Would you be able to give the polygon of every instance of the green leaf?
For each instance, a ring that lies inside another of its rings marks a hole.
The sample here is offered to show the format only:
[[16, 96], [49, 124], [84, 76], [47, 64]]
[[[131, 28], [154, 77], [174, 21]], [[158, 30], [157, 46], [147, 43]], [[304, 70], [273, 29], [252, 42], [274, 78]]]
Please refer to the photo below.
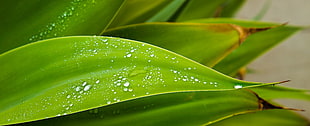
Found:
[[[168, 11], [168, 10], [165, 9], [173, 9], [177, 8], [178, 4], [183, 2], [185, 0], [158, 0], [154, 1], [144, 0], [126, 0], [125, 2], [119, 11], [115, 18], [111, 24], [109, 28], [113, 28], [119, 26], [127, 25], [130, 24], [141, 23], [146, 21], [157, 15], [157, 16], [162, 17], [156, 14], [161, 13]], [[163, 16], [165, 15], [166, 14], [161, 15], [165, 18], [171, 17], [169, 15], [167, 13], [168, 17]]]
[[183, 21], [196, 19], [203, 18], [208, 18], [220, 16], [223, 17], [231, 17], [239, 8], [244, 2], [244, 0], [190, 0], [189, 2], [176, 19], [176, 21]]
[[242, 115], [238, 115], [231, 118], [228, 118], [225, 120], [220, 121], [210, 125], [211, 126], [228, 126], [232, 125], [243, 126], [250, 126], [248, 125], [255, 126], [309, 126], [310, 124], [310, 122], [308, 120], [293, 112], [288, 110], [264, 110], [266, 111], [261, 111], [253, 113], [250, 113]]
[[[238, 48], [230, 54], [217, 64], [213, 68], [225, 74], [230, 75], [232, 76], [236, 74], [238, 70], [246, 65], [255, 59], [262, 54], [270, 49], [274, 46], [290, 36], [301, 29], [300, 27], [288, 26], [279, 26], [266, 31], [261, 32], [254, 34], [250, 36], [241, 44], [239, 48]], [[190, 21], [188, 22], [201, 23], [227, 23], [236, 24], [245, 27], [269, 27], [277, 25], [273, 23], [258, 22], [254, 21], [243, 21], [231, 19], [202, 19], [200, 20], [196, 20]]]
[[298, 99], [310, 101], [310, 92], [309, 90], [305, 90], [290, 88], [285, 87], [281, 86], [267, 86], [263, 87], [252, 88], [250, 89], [254, 91], [259, 94], [260, 94], [261, 97], [267, 100], [271, 100], [285, 98]]
[[0, 125], [9, 124], [41, 119], [67, 114], [73, 113], [84, 110], [136, 98], [163, 93], [173, 92], [194, 91], [228, 90], [245, 87], [254, 87], [279, 83], [271, 83], [267, 84], [242, 81], [228, 77], [193, 61], [171, 52], [148, 44], [135, 41], [118, 38], [102, 37], [86, 37], [68, 37], [46, 40], [30, 44], [10, 51], [0, 55], [0, 82], [3, 84], [0, 90]]
[[179, 9], [183, 5], [186, 3], [186, 0], [175, 0], [172, 2], [164, 8], [161, 10], [155, 15], [146, 21], [147, 22], [161, 22], [168, 21]]
[[[232, 76], [234, 76], [237, 71], [255, 59], [263, 53], [267, 51], [271, 48], [302, 28], [290, 26], [280, 26], [282, 27], [277, 27], [269, 30], [260, 32], [252, 35], [247, 38], [240, 46], [221, 61], [213, 68], [225, 74]], [[300, 90], [291, 88], [288, 88], [277, 86], [273, 87], [263, 87], [253, 88], [253, 90], [259, 94], [263, 98], [270, 100], [278, 98], [296, 98], [304, 100], [309, 100], [309, 91]], [[187, 22], [206, 23], [230, 23], [239, 25], [245, 27], [268, 27], [277, 25], [278, 24], [271, 23], [251, 21], [237, 20], [233, 19], [221, 18], [215, 19], [205, 19], [189, 21]]]
[[239, 46], [241, 40], [240, 38], [240, 34], [246, 34], [245, 31], [240, 31], [241, 27], [233, 25], [227, 24], [212, 24], [190, 23], [145, 23], [141, 24], [138, 24], [126, 26], [108, 30], [102, 35], [114, 36], [131, 39], [147, 42], [158, 46], [175, 52], [199, 62], [204, 64], [208, 66], [213, 66], [231, 52], [237, 47]]
[[56, 126], [65, 125], [92, 125], [96, 126], [101, 125], [114, 125], [120, 126], [124, 125], [137, 126], [145, 126], [174, 125], [182, 126], [197, 125], [201, 125], [207, 123], [211, 123], [216, 120], [222, 119], [227, 116], [234, 115], [237, 113], [243, 113], [247, 111], [256, 111], [258, 108], [258, 100], [255, 95], [245, 90], [234, 90], [230, 91], [207, 91], [185, 92], [163, 94], [136, 99], [114, 104], [74, 114], [71, 115], [33, 122], [27, 123], [29, 125], [58, 125]]
[[109, 25], [115, 14], [116, 14], [124, 0], [69, 0], [65, 1], [61, 0], [44, 1], [36, 0], [19, 1], [15, 0], [7, 0], [1, 2], [1, 6], [0, 11], [2, 12], [0, 15], [1, 18], [0, 23], [1, 30], [0, 31], [0, 53], [4, 52], [22, 45], [39, 40], [60, 36], [75, 35], [98, 35]]

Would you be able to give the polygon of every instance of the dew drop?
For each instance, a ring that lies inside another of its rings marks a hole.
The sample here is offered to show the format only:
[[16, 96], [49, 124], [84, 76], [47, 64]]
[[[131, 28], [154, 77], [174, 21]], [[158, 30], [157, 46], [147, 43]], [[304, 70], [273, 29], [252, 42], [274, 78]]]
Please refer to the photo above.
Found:
[[127, 91], [128, 91], [128, 88], [125, 88], [122, 90]]
[[125, 82], [123, 85], [126, 87], [127, 87], [131, 84], [129, 82]]
[[234, 88], [237, 89], [244, 87], [241, 85], [235, 85]]
[[152, 54], [151, 53], [150, 57], [154, 57], [156, 55]]
[[108, 40], [109, 39], [102, 39], [102, 42], [106, 43]]
[[111, 101], [107, 101], [107, 104], [111, 104]]
[[95, 82], [96, 84], [100, 83], [100, 80], [98, 80]]
[[67, 95], [67, 98], [70, 98], [71, 96], [72, 95]]
[[128, 54], [125, 56], [130, 57], [132, 56], [132, 54]]
[[91, 87], [91, 85], [86, 85], [83, 90], [86, 91], [88, 91]]
[[87, 83], [88, 82], [83, 82], [82, 86], [85, 86]]
[[75, 89], [76, 92], [77, 90], [77, 92], [81, 90], [81, 87], [77, 86]]

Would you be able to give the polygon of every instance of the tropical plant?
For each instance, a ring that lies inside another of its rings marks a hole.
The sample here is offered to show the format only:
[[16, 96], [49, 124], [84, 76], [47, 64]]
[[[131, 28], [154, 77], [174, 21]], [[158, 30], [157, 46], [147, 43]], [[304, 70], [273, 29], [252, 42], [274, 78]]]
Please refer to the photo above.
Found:
[[21, 1], [6, 0], [1, 2], [0, 59], [0, 79], [1, 85], [0, 92], [0, 125], [16, 124], [23, 125], [169, 125], [278, 125], [286, 126], [297, 125], [310, 125], [309, 121], [294, 112], [302, 110], [283, 107], [272, 100], [279, 98], [290, 98], [306, 100], [310, 101], [309, 91], [289, 88], [277, 85], [286, 81], [267, 83], [251, 82], [234, 79], [240, 70], [257, 57], [292, 34], [302, 29], [301, 27], [272, 23], [233, 19], [233, 15], [245, 1], [241, 0], [113, 0], [76, 0], [62, 1], [58, 0], [48, 1], [35, 0]]

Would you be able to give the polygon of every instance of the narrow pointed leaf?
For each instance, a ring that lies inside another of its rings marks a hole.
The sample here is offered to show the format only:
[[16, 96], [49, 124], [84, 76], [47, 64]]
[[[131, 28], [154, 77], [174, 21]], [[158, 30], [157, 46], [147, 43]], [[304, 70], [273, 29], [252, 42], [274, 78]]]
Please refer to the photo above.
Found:
[[71, 115], [33, 122], [27, 123], [27, 125], [55, 125], [59, 126], [64, 125], [95, 125], [93, 126], [102, 125], [124, 125], [137, 126], [148, 125], [146, 126], [171, 125], [185, 126], [194, 125], [200, 125], [218, 120], [227, 116], [248, 111], [254, 111], [258, 109], [258, 100], [255, 95], [245, 90], [234, 90], [230, 91], [206, 91], [188, 92], [170, 93], [136, 99], [97, 108], [83, 112], [77, 113]]
[[170, 50], [185, 56], [208, 66], [213, 66], [219, 61], [235, 49], [240, 44], [241, 38], [240, 34], [246, 34], [245, 31], [240, 31], [241, 27], [233, 25], [227, 24], [219, 24], [181, 23], [148, 23], [144, 24], [139, 24], [126, 26], [108, 30], [102, 34], [104, 35], [120, 37], [142, 41], [150, 43]]
[[1, 2], [1, 6], [0, 11], [2, 12], [0, 15], [1, 18], [0, 23], [1, 30], [0, 31], [0, 53], [2, 53], [9, 50], [28, 43], [48, 38], [52, 38], [57, 36], [76, 35], [97, 35], [105, 29], [110, 23], [114, 16], [117, 12], [124, 0], [69, 0], [65, 1], [59, 0], [46, 1], [34, 0], [21, 1], [11, 0], [6, 0], [5, 2]]
[[[158, 14], [161, 10], [164, 10], [168, 8], [178, 8], [175, 6], [177, 6], [181, 6], [179, 5], [174, 6], [170, 4], [172, 4], [176, 2], [183, 2], [183, 0], [158, 0], [154, 1], [144, 0], [126, 0], [125, 2], [119, 11], [119, 12], [109, 27], [109, 28], [113, 28], [119, 26], [127, 25], [130, 24], [141, 23], [146, 21], [150, 19], [154, 16]], [[168, 17], [163, 17], [166, 18]]]
[[164, 22], [169, 20], [180, 8], [183, 4], [186, 4], [186, 0], [175, 0], [172, 2], [164, 8], [161, 10], [155, 15], [146, 21], [147, 22]]
[[[239, 48], [229, 55], [215, 66], [213, 68], [225, 74], [230, 75], [235, 75], [238, 70], [246, 65], [271, 48], [301, 29], [300, 27], [288, 26], [280, 26], [269, 30], [257, 33], [248, 37]], [[268, 27], [277, 25], [278, 24], [252, 21], [242, 21], [231, 19], [202, 19], [200, 20], [190, 21], [188, 22], [203, 23], [227, 23], [236, 24], [245, 27]]]
[[184, 21], [196, 19], [204, 18], [219, 17], [217, 16], [224, 17], [231, 17], [239, 8], [242, 4], [243, 4], [244, 0], [190, 0], [189, 2], [184, 9], [178, 16], [176, 20], [177, 21]]
[[46, 40], [27, 45], [10, 51], [0, 55], [0, 82], [3, 84], [0, 90], [0, 124], [6, 124], [22, 122], [41, 119], [58, 115], [63, 115], [113, 103], [160, 93], [202, 90], [206, 91], [213, 90], [230, 90], [236, 88], [261, 86], [263, 85], [278, 84], [272, 83], [267, 84], [242, 81], [228, 77], [193, 61], [171, 52], [148, 44], [119, 38], [99, 37], [93, 37], [68, 37]]
[[261, 97], [267, 100], [271, 100], [285, 98], [297, 99], [310, 101], [310, 92], [309, 90], [305, 90], [290, 88], [285, 87], [281, 86], [267, 86], [263, 87], [252, 88], [250, 89], [254, 91], [259, 94], [260, 94]]
[[[237, 71], [249, 63], [257, 57], [271, 48], [282, 41], [289, 36], [293, 34], [302, 28], [290, 26], [282, 26], [280, 27], [276, 27], [272, 29], [258, 33], [252, 35], [247, 38], [244, 43], [221, 61], [217, 64], [214, 68], [219, 71], [229, 75], [234, 76]], [[253, 90], [259, 94], [264, 98], [269, 100], [279, 98], [296, 98], [304, 100], [309, 100], [309, 91], [300, 90], [296, 89], [276, 86], [274, 87], [263, 87], [253, 88]], [[245, 27], [266, 27], [275, 26], [278, 24], [271, 23], [239, 20], [222, 18], [218, 18], [216, 19], [203, 19], [199, 20], [189, 21], [187, 22], [206, 23], [230, 23], [239, 25]]]
[[232, 125], [245, 126], [250, 126], [248, 125], [255, 126], [309, 126], [310, 124], [310, 122], [308, 120], [293, 112], [288, 110], [264, 110], [266, 111], [261, 111], [253, 113], [250, 113], [242, 115], [238, 115], [228, 119], [220, 121], [210, 125], [211, 126], [228, 126]]

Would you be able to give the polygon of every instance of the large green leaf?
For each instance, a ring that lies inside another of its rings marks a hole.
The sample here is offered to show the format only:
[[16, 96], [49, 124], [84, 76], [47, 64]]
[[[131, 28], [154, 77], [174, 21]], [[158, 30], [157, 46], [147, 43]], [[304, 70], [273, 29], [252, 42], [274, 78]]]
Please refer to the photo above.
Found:
[[219, 17], [231, 17], [239, 8], [244, 2], [246, 0], [190, 0], [188, 3], [176, 18], [176, 21], [184, 21], [202, 18], [208, 18], [221, 16]]
[[25, 44], [31, 42], [48, 38], [52, 38], [57, 36], [76, 35], [97, 35], [101, 32], [108, 26], [122, 4], [124, 0], [65, 0], [67, 1], [59, 0], [42, 1], [40, 0], [29, 0], [25, 1], [15, 0], [6, 0], [1, 2], [0, 15], [1, 18], [0, 23], [1, 30], [0, 31], [0, 54], [6, 51], [17, 47]]
[[261, 111], [253, 113], [250, 113], [242, 115], [238, 115], [234, 117], [211, 124], [211, 126], [258, 126], [309, 126], [310, 124], [310, 122], [306, 119], [295, 113], [291, 111], [285, 110], [267, 110], [265, 111]]
[[141, 24], [138, 24], [126, 26], [108, 30], [102, 34], [104, 35], [120, 37], [142, 41], [150, 43], [175, 52], [185, 56], [208, 66], [212, 66], [222, 59], [233, 50], [238, 47], [242, 40], [240, 34], [248, 34], [247, 31], [239, 30], [244, 28], [235, 25], [225, 24], [212, 24], [190, 23], [145, 23]]
[[164, 94], [136, 99], [94, 109], [87, 111], [74, 114], [71, 115], [44, 120], [32, 123], [27, 123], [30, 125], [110, 125], [121, 125], [140, 126], [145, 125], [149, 126], [168, 125], [188, 126], [189, 125], [200, 125], [218, 120], [237, 113], [242, 113], [248, 111], [258, 110], [258, 99], [250, 92], [243, 90], [234, 90], [232, 91], [218, 91], [184, 92]]
[[2, 85], [0, 97], [0, 124], [8, 124], [28, 121], [68, 114], [113, 103], [160, 93], [190, 91], [228, 90], [245, 87], [252, 87], [264, 85], [276, 84], [278, 83], [271, 83], [267, 84], [242, 81], [228, 77], [193, 61], [171, 52], [148, 44], [119, 38], [99, 37], [68, 37], [52, 39], [30, 44], [10, 51], [0, 55], [0, 81]]

